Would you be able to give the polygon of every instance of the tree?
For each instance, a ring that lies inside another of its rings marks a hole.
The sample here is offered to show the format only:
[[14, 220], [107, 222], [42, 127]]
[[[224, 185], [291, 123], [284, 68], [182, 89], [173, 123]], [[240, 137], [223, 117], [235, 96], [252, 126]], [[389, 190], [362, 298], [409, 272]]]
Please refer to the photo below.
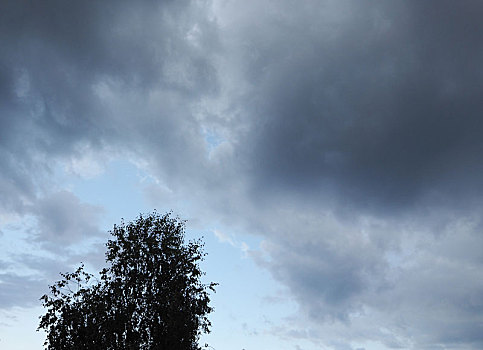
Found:
[[201, 349], [197, 342], [201, 333], [209, 333], [211, 324], [207, 316], [214, 309], [209, 306], [209, 291], [215, 291], [216, 283], [203, 284], [200, 278], [204, 275], [199, 266], [205, 255], [202, 242], [198, 240], [185, 243], [184, 236], [185, 223], [166, 214], [162, 216], [155, 212], [145, 216], [140, 215], [135, 221], [115, 226], [110, 233], [114, 237], [107, 242], [106, 267], [100, 271], [98, 278], [84, 271], [84, 264], [74, 272], [61, 274], [62, 279], [50, 286], [50, 295], [41, 296], [42, 304], [48, 310], [41, 318], [38, 330], [43, 329], [47, 334], [45, 345], [48, 350], [73, 349], [143, 349], [190, 350]]

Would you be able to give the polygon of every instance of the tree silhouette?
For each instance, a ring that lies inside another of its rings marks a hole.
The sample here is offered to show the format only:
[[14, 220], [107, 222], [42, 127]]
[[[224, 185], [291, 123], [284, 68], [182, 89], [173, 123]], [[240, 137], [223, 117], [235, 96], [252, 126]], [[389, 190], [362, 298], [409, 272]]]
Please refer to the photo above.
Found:
[[44, 344], [48, 350], [73, 349], [162, 349], [196, 350], [202, 348], [197, 344], [201, 333], [209, 333], [211, 324], [207, 316], [213, 309], [209, 304], [209, 290], [215, 292], [216, 283], [203, 284], [200, 278], [204, 275], [199, 266], [205, 255], [202, 242], [198, 240], [184, 243], [184, 222], [171, 217], [169, 213], [162, 216], [155, 212], [145, 216], [140, 215], [135, 221], [115, 226], [110, 232], [113, 238], [107, 242], [106, 267], [99, 272], [100, 279], [84, 271], [83, 264], [75, 272], [62, 274], [63, 279], [50, 286], [50, 295], [41, 296], [42, 304], [48, 310], [41, 318], [38, 330], [43, 329], [48, 333]]

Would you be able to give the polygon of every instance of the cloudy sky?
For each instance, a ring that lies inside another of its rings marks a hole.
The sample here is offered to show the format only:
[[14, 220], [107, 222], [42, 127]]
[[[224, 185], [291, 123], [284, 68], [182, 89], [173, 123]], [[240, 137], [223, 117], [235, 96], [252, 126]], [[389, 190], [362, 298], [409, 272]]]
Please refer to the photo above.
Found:
[[188, 238], [204, 236], [208, 257], [204, 264], [208, 279], [221, 283], [214, 297], [213, 333], [202, 339], [217, 350], [288, 349], [298, 350], [483, 349], [483, 136], [483, 3], [479, 1], [375, 1], [304, 0], [122, 1], [2, 0], [0, 8], [0, 345], [9, 350], [41, 349], [44, 335], [35, 331], [42, 310], [38, 299], [63, 272], [72, 271], [82, 260], [90, 271], [98, 271], [102, 264], [107, 231], [122, 219], [133, 220], [139, 213], [172, 211], [187, 220]]

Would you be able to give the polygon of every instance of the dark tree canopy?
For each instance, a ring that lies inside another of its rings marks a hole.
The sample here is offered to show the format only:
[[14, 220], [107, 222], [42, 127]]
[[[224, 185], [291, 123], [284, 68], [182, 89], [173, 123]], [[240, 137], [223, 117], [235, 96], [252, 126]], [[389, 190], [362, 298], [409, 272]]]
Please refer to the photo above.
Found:
[[202, 241], [184, 242], [184, 222], [171, 217], [170, 214], [160, 215], [155, 212], [146, 216], [140, 215], [135, 221], [115, 226], [111, 232], [113, 238], [107, 242], [106, 262], [108, 266], [100, 272], [100, 279], [84, 271], [83, 265], [72, 273], [60, 274], [64, 278], [50, 287], [51, 293], [40, 298], [48, 312], [42, 316], [38, 329], [44, 329], [48, 335], [44, 344], [48, 350], [73, 349], [142, 349], [191, 350], [200, 349], [198, 342], [200, 334], [209, 332], [211, 324], [207, 316], [213, 309], [209, 305], [209, 290], [214, 291], [215, 283], [203, 284], [200, 279], [204, 273], [200, 270], [199, 263], [204, 256]]

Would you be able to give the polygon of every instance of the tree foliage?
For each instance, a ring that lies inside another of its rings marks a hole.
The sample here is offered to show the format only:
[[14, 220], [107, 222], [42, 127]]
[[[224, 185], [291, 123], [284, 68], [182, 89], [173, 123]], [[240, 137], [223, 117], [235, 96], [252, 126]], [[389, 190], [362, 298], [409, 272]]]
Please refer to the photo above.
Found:
[[44, 329], [47, 334], [45, 345], [48, 350], [73, 349], [170, 349], [191, 350], [200, 349], [198, 344], [199, 336], [210, 331], [211, 324], [207, 316], [213, 309], [209, 305], [209, 290], [214, 291], [215, 283], [202, 284], [201, 278], [204, 274], [198, 264], [205, 257], [202, 241], [184, 242], [184, 222], [171, 217], [170, 214], [160, 215], [155, 212], [145, 216], [140, 215], [135, 221], [115, 226], [110, 232], [113, 237], [107, 243], [106, 261], [107, 265], [99, 274], [100, 278], [85, 272], [83, 264], [75, 272], [62, 274], [62, 279], [50, 286], [50, 295], [41, 296], [42, 304], [47, 310], [41, 319], [38, 329]]

